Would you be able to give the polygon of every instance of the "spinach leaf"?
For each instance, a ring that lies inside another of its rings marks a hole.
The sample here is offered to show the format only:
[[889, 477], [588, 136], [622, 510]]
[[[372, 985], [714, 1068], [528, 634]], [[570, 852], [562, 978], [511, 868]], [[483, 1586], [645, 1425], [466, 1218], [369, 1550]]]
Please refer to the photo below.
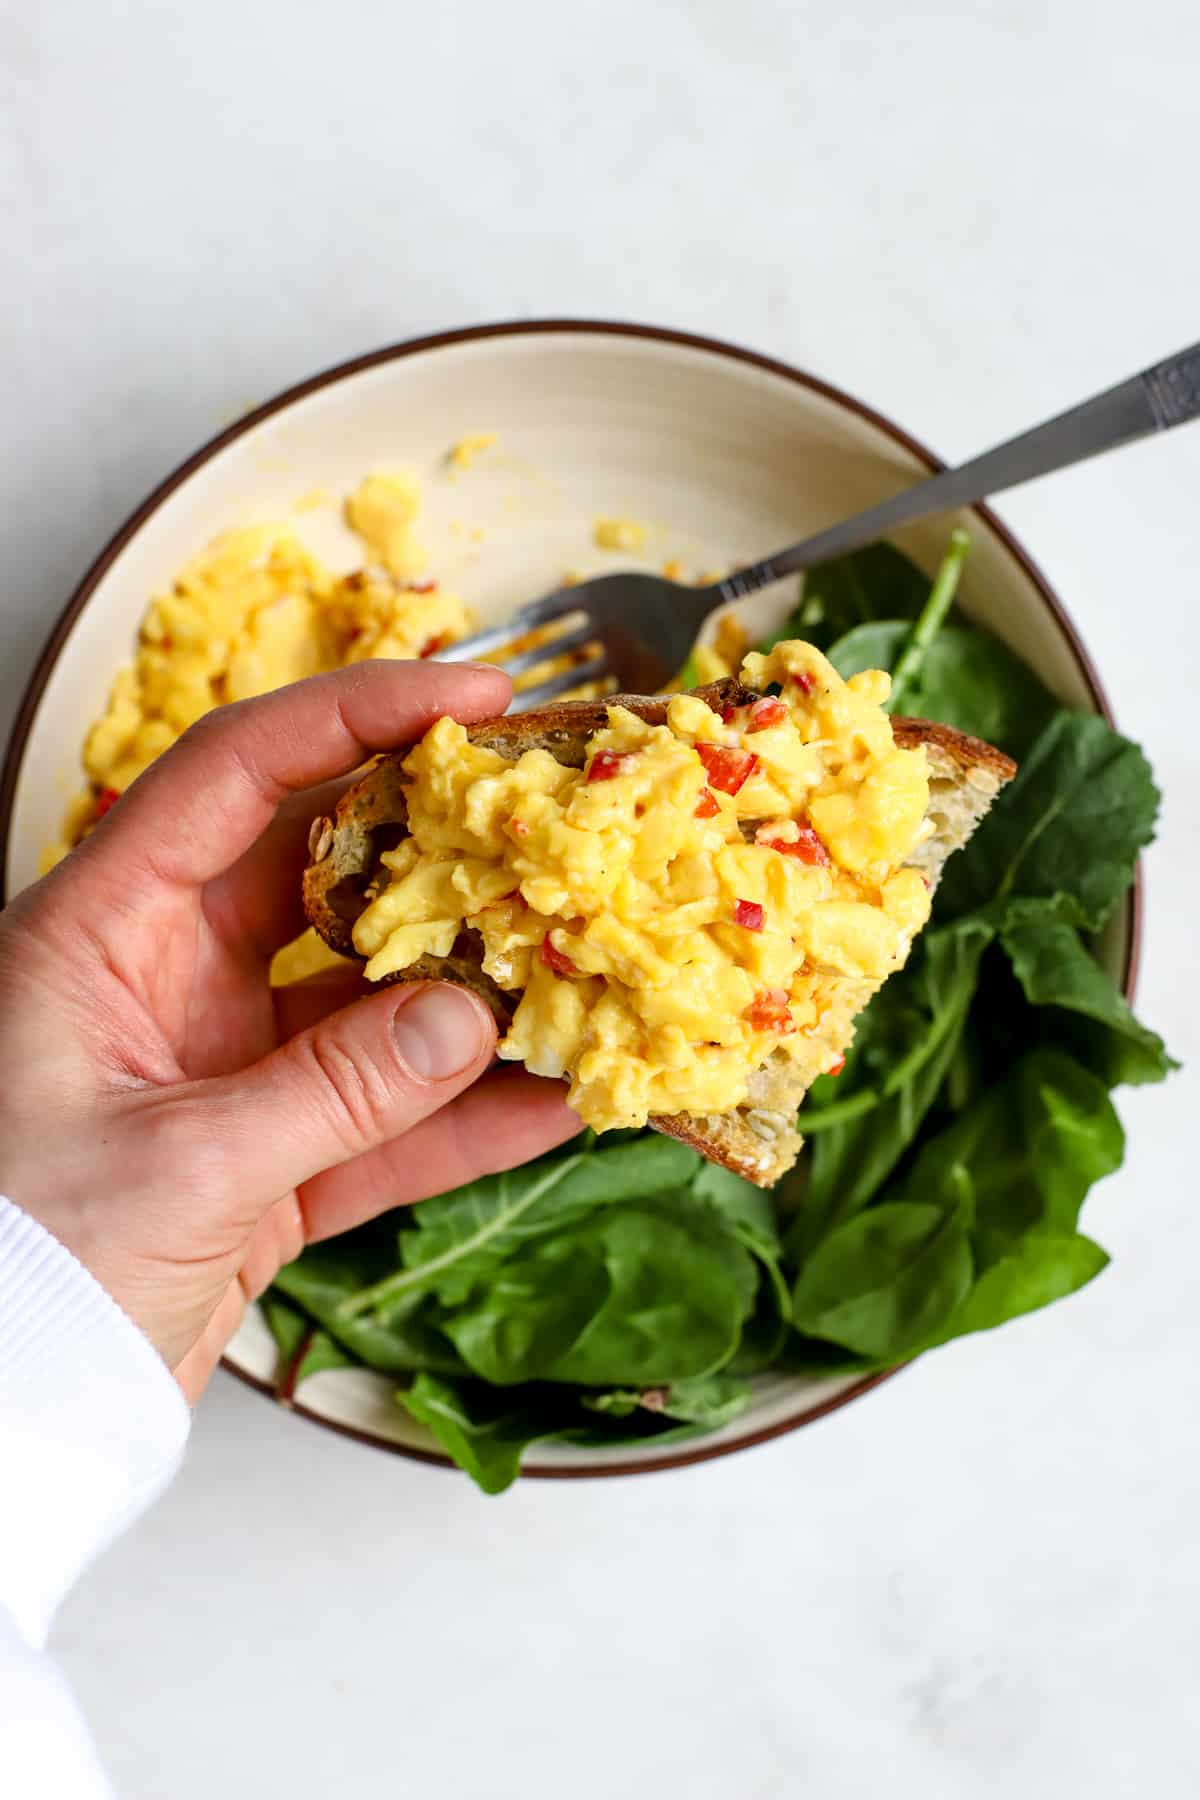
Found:
[[[901, 698], [906, 713], [933, 720], [985, 739], [1020, 760], [1058, 709], [1056, 702], [1032, 672], [997, 639], [969, 625], [949, 625], [928, 645], [919, 671]], [[868, 668], [892, 669], [912, 629], [905, 620], [884, 620], [860, 626], [832, 646], [829, 657], [843, 678]]]
[[260, 1303], [264, 1318], [279, 1351], [281, 1368], [292, 1361], [306, 1336], [312, 1332], [312, 1320], [300, 1309], [292, 1305], [268, 1289]]
[[787, 1338], [790, 1315], [790, 1285], [780, 1265], [782, 1245], [773, 1196], [718, 1165], [702, 1162], [689, 1190], [689, 1198], [714, 1207], [738, 1240], [760, 1261], [761, 1275], [753, 1312], [743, 1328], [741, 1343], [730, 1366], [739, 1376], [770, 1366]]
[[1005, 1080], [991, 1087], [949, 1127], [926, 1142], [894, 1196], [897, 1201], [947, 1207], [965, 1205], [973, 1218], [971, 1236], [981, 1268], [1010, 1253], [1013, 1242], [1033, 1233], [1065, 1239], [1073, 1233], [1084, 1198], [1093, 1183], [1120, 1167], [1124, 1146], [1123, 1132], [1102, 1081], [1064, 1052], [1047, 1046], [1026, 1053]]
[[689, 1197], [711, 1208], [746, 1247], [763, 1261], [770, 1262], [780, 1254], [781, 1244], [775, 1211], [770, 1194], [719, 1165], [701, 1160], [689, 1187]]
[[752, 1312], [758, 1283], [757, 1267], [749, 1252], [703, 1210], [685, 1207], [676, 1196], [657, 1209], [648, 1201], [601, 1209], [569, 1226], [525, 1243], [497, 1269], [489, 1282], [443, 1318], [443, 1327], [466, 1362], [478, 1375], [500, 1386], [538, 1379], [602, 1386], [654, 1386], [708, 1373], [726, 1364], [738, 1348], [742, 1326]]
[[1077, 1291], [1099, 1274], [1109, 1261], [1106, 1253], [1087, 1237], [1078, 1234], [1066, 1237], [1031, 1235], [1016, 1240], [979, 1276], [966, 1299], [926, 1347], [931, 1347], [971, 1333], [993, 1329], [1009, 1320], [1048, 1305]]
[[399, 1391], [397, 1398], [414, 1419], [425, 1425], [458, 1466], [470, 1476], [485, 1494], [497, 1494], [511, 1485], [519, 1473], [521, 1454], [532, 1443], [556, 1435], [563, 1425], [568, 1401], [521, 1393], [512, 1396], [477, 1382], [449, 1381], [427, 1373], [419, 1373], [408, 1389]]
[[1059, 712], [1038, 738], [1013, 782], [1005, 789], [965, 849], [951, 857], [937, 892], [936, 916], [949, 919], [986, 907], [999, 919], [1012, 898], [1035, 898], [1055, 903], [1059, 919], [1086, 929], [1098, 930], [1128, 886], [1138, 853], [1153, 836], [1159, 797], [1147, 761], [1138, 746], [1117, 734], [1100, 717]]
[[664, 1447], [730, 1421], [749, 1405], [749, 1388], [725, 1375], [674, 1383], [654, 1395], [654, 1404], [646, 1406], [643, 1389], [583, 1390], [538, 1382], [503, 1390], [474, 1379], [447, 1379], [421, 1374], [395, 1397], [411, 1416], [427, 1427], [448, 1455], [487, 1495], [502, 1492], [518, 1477], [522, 1453], [534, 1443], [552, 1441], [597, 1447], [652, 1441]]
[[882, 618], [917, 619], [930, 593], [930, 579], [909, 558], [888, 543], [878, 543], [815, 567], [804, 576], [800, 601], [773, 642], [799, 637], [824, 650], [859, 624]]
[[711, 1430], [729, 1422], [744, 1411], [750, 1400], [750, 1389], [747, 1382], [725, 1373], [714, 1373], [706, 1376], [673, 1382], [662, 1388], [626, 1388], [597, 1393], [584, 1393], [580, 1398], [585, 1409], [621, 1418], [647, 1412], [655, 1418], [669, 1418]]
[[649, 1132], [609, 1146], [559, 1151], [523, 1167], [484, 1178], [414, 1206], [399, 1239], [404, 1266], [356, 1294], [343, 1310], [348, 1317], [376, 1308], [385, 1318], [415, 1294], [435, 1291], [444, 1304], [454, 1305], [488, 1277], [514, 1249], [534, 1237], [565, 1227], [597, 1206], [685, 1187], [701, 1162], [696, 1152], [670, 1139]]
[[404, 1311], [399, 1309], [385, 1321], [373, 1316], [347, 1315], [347, 1306], [396, 1261], [394, 1224], [387, 1217], [351, 1232], [306, 1248], [297, 1260], [278, 1271], [273, 1289], [295, 1302], [353, 1356], [368, 1367], [390, 1374], [425, 1369], [449, 1373], [462, 1368], [461, 1360], [434, 1323], [424, 1295], [411, 1296]]
[[[807, 1180], [799, 1191], [789, 1182], [784, 1197], [795, 1201], [797, 1216], [786, 1237], [789, 1256], [800, 1262], [828, 1224], [847, 1217], [869, 1203], [913, 1140], [942, 1085], [961, 1038], [974, 990], [979, 961], [992, 933], [987, 923], [969, 919], [939, 929], [927, 928], [904, 970], [891, 977], [858, 1023], [855, 1040], [842, 1076], [817, 1082], [799, 1114], [800, 1128], [811, 1141]], [[836, 1087], [837, 1100], [824, 1099]]]
[[900, 1359], [922, 1344], [952, 1316], [970, 1291], [974, 1271], [966, 1215], [961, 1207], [899, 1202], [879, 1204], [836, 1228], [823, 1239], [801, 1269], [793, 1290], [793, 1318], [799, 1330], [882, 1362]]
[[773, 1259], [760, 1264], [760, 1279], [753, 1309], [743, 1328], [740, 1344], [727, 1366], [730, 1373], [740, 1376], [759, 1372], [774, 1363], [788, 1337], [791, 1317], [790, 1281], [780, 1261]]
[[1072, 1036], [1080, 1057], [1096, 1068], [1110, 1086], [1161, 1081], [1178, 1065], [1168, 1053], [1162, 1039], [1136, 1019], [1117, 987], [1088, 951], [1073, 928], [1056, 919], [1052, 902], [1013, 902], [1001, 927], [1000, 940], [1030, 1005], [1057, 1009], [1078, 1019], [1082, 1028]]
[[328, 1370], [353, 1366], [354, 1359], [325, 1332], [315, 1326], [304, 1313], [268, 1291], [261, 1300], [264, 1317], [281, 1354], [276, 1377], [277, 1396], [282, 1400], [290, 1401], [297, 1388], [312, 1375]]

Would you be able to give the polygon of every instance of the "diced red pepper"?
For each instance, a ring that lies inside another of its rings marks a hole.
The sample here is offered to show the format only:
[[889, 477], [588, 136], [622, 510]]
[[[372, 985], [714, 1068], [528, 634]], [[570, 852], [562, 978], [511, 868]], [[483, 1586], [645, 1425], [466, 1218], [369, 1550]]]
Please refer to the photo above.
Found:
[[759, 765], [760, 760], [756, 754], [737, 748], [700, 741], [694, 746], [706, 770], [710, 786], [731, 795], [736, 794]]
[[722, 722], [726, 724], [731, 724], [736, 720], [740, 709], [732, 705], [729, 705], [722, 709], [720, 715]]
[[715, 796], [709, 788], [705, 787], [700, 796], [694, 810], [694, 817], [701, 819], [710, 818], [716, 815], [719, 810], [719, 804]]
[[513, 837], [524, 838], [530, 834], [530, 826], [525, 822], [514, 816], [508, 822], [508, 830]]
[[782, 990], [765, 990], [755, 996], [742, 1015], [755, 1030], [777, 1030], [785, 1035], [796, 1029], [790, 1010], [787, 993]]
[[107, 813], [120, 797], [116, 789], [107, 786], [100, 789], [96, 799], [94, 812], [97, 819], [101, 818]]
[[793, 681], [806, 695], [811, 694], [816, 685], [816, 679], [812, 674], [805, 672], [798, 672], [791, 677]]
[[[430, 637], [422, 647], [419, 653], [421, 659], [432, 657], [446, 647], [450, 640], [449, 634], [441, 633]], [[424, 591], [419, 588], [412, 591]]]
[[587, 783], [611, 779], [628, 771], [634, 760], [633, 754], [624, 754], [602, 749], [595, 754], [589, 763], [585, 779]]
[[810, 866], [827, 867], [832, 864], [829, 852], [813, 828], [807, 824], [799, 826], [797, 840], [790, 841], [781, 837], [769, 835], [770, 827], [760, 827], [755, 837], [756, 842], [781, 854], [793, 856]]
[[829, 1076], [834, 1077], [838, 1076], [843, 1072], [846, 1062], [845, 1054], [839, 1054], [835, 1059], [826, 1072]]
[[791, 849], [801, 860], [813, 866], [827, 867], [831, 865], [831, 857], [826, 847], [812, 826], [806, 824], [799, 827], [799, 834], [795, 844]]
[[424, 595], [437, 591], [438, 583], [433, 579], [414, 581], [406, 583], [406, 590], [419, 595]]
[[557, 976], [563, 978], [568, 978], [578, 973], [577, 967], [572, 960], [554, 947], [548, 935], [542, 940], [539, 954], [541, 962]]
[[788, 720], [789, 714], [786, 704], [780, 698], [768, 696], [756, 701], [750, 709], [746, 730], [748, 734], [775, 726]]
[[739, 899], [734, 902], [734, 923], [748, 930], [757, 932], [763, 930], [764, 910], [762, 904]]

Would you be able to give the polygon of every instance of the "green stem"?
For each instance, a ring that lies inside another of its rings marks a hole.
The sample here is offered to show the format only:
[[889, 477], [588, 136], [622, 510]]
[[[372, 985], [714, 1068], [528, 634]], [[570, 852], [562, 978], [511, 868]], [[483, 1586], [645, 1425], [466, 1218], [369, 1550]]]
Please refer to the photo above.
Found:
[[972, 1072], [971, 1061], [964, 1038], [959, 1044], [950, 1063], [945, 1082], [946, 1102], [955, 1113], [965, 1110], [971, 1096], [972, 1084]]
[[801, 1112], [798, 1116], [798, 1127], [805, 1138], [817, 1132], [843, 1124], [865, 1114], [882, 1102], [884, 1096], [880, 1090], [872, 1088], [862, 1090], [842, 1101], [837, 1101], [809, 1113]]
[[967, 1009], [974, 992], [973, 988], [934, 1016], [930, 1032], [911, 1048], [906, 1055], [893, 1065], [881, 1087], [867, 1088], [806, 1115], [802, 1110], [798, 1117], [798, 1126], [804, 1136], [844, 1124], [869, 1112], [909, 1084], [932, 1057], [936, 1055], [948, 1034], [961, 1030]]
[[970, 543], [967, 533], [958, 528], [952, 533], [949, 547], [938, 570], [929, 596], [916, 621], [893, 671], [891, 695], [887, 703], [887, 711], [895, 712], [904, 693], [913, 686], [929, 647], [940, 629], [953, 602]]

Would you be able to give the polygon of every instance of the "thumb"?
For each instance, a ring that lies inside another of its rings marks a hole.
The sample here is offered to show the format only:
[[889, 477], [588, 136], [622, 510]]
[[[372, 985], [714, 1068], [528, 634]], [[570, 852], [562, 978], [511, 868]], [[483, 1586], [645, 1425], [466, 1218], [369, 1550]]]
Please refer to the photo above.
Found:
[[255, 1212], [324, 1170], [358, 1156], [401, 1135], [452, 1100], [487, 1068], [494, 1050], [496, 1028], [487, 1007], [468, 990], [445, 982], [396, 986], [357, 1001], [293, 1037], [260, 1062], [237, 1074], [195, 1084], [188, 1103], [202, 1115], [192, 1121], [200, 1132], [218, 1134], [224, 1152], [239, 1170], [243, 1194]]

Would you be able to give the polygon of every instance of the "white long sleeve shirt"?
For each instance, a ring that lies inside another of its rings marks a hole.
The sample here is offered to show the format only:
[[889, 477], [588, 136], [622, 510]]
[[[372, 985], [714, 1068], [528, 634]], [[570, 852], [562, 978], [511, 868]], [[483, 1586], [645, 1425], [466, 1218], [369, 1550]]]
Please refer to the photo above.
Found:
[[82, 1569], [154, 1500], [179, 1468], [191, 1418], [180, 1389], [153, 1347], [82, 1265], [33, 1219], [0, 1195], [0, 1794], [24, 1800], [107, 1800], [113, 1795], [71, 1694], [43, 1648], [57, 1607]]

